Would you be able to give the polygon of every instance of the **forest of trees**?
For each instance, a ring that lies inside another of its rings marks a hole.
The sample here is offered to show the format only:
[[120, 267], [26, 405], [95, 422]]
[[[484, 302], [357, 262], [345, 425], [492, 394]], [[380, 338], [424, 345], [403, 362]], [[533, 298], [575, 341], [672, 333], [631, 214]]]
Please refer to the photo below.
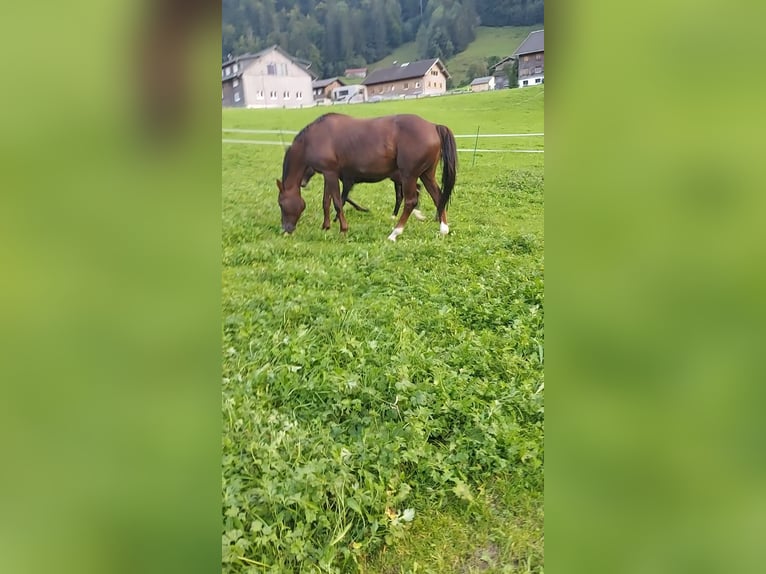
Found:
[[403, 43], [416, 40], [420, 58], [438, 57], [446, 59], [464, 50], [475, 37], [477, 26], [520, 26], [543, 23], [543, 0], [223, 0], [223, 55], [255, 52], [276, 43], [293, 56], [312, 62], [312, 69], [323, 77], [339, 75], [348, 67], [361, 67], [381, 59]]

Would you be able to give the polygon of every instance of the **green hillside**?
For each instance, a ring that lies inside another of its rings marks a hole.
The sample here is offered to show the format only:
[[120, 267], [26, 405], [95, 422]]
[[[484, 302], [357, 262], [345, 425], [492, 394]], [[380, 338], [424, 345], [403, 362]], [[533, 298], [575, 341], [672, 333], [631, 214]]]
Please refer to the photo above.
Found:
[[465, 50], [445, 62], [447, 68], [453, 79], [454, 86], [458, 86], [469, 82], [474, 78], [465, 78], [469, 68], [473, 63], [484, 64], [487, 58], [491, 56], [505, 57], [511, 54], [521, 43], [531, 31], [542, 29], [543, 24], [524, 27], [478, 27], [477, 32], [477, 37]]
[[[445, 63], [455, 86], [463, 85], [473, 79], [466, 76], [471, 63], [484, 64], [489, 56], [505, 57], [511, 54], [521, 43], [531, 31], [543, 28], [543, 23], [531, 26], [519, 27], [490, 27], [482, 26], [478, 27], [476, 39], [468, 46], [466, 50], [449, 59]], [[416, 43], [414, 41], [403, 44], [386, 57], [368, 66], [370, 70], [392, 65], [393, 61], [403, 62], [418, 60]]]

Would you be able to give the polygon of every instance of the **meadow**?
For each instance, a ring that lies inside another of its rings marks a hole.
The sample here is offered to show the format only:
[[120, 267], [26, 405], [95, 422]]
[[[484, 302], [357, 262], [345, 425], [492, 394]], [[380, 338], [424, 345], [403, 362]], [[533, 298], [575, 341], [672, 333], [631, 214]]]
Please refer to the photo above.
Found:
[[[322, 177], [315, 177], [303, 192], [307, 206], [294, 234], [282, 236], [275, 178], [281, 177], [283, 148], [293, 136], [228, 130], [298, 130], [328, 110], [366, 117], [395, 113], [414, 113], [450, 127], [457, 135], [544, 132], [544, 87], [393, 102], [295, 110], [223, 110], [222, 158], [223, 268], [222, 272], [223, 430], [223, 572], [543, 572], [544, 272], [544, 154], [510, 150], [543, 150], [543, 137], [478, 138], [478, 149], [506, 150], [474, 153], [475, 137], [461, 138], [457, 183], [449, 210], [450, 234], [441, 238], [430, 198], [424, 193], [420, 203], [428, 221], [410, 220], [396, 244], [385, 239], [392, 228], [393, 186], [388, 182], [356, 185], [351, 197], [371, 210], [367, 214], [347, 208], [348, 234], [321, 230]], [[273, 142], [278, 145], [246, 144], [241, 140]]]

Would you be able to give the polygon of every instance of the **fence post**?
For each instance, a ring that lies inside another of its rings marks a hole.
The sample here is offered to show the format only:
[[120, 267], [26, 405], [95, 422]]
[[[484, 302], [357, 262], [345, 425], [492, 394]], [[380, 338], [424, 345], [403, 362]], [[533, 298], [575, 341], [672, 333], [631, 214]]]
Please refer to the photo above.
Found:
[[477, 125], [477, 129], [475, 141], [472, 163], [472, 168], [475, 164], [475, 161], [477, 148], [478, 144], [479, 128], [480, 126]]

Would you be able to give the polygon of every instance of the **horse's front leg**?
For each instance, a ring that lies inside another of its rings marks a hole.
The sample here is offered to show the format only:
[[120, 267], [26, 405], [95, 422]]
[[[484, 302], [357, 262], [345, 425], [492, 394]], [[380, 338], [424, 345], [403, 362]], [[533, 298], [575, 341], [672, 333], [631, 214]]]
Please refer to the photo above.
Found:
[[348, 229], [348, 224], [344, 215], [338, 175], [331, 173], [325, 173], [325, 196], [331, 198], [335, 206], [337, 217], [340, 223], [340, 232], [345, 233]]
[[416, 177], [402, 177], [402, 190], [404, 198], [404, 208], [401, 216], [396, 226], [388, 237], [389, 240], [396, 241], [398, 235], [402, 233], [408, 219], [413, 210], [417, 206], [418, 200], [418, 194]]

